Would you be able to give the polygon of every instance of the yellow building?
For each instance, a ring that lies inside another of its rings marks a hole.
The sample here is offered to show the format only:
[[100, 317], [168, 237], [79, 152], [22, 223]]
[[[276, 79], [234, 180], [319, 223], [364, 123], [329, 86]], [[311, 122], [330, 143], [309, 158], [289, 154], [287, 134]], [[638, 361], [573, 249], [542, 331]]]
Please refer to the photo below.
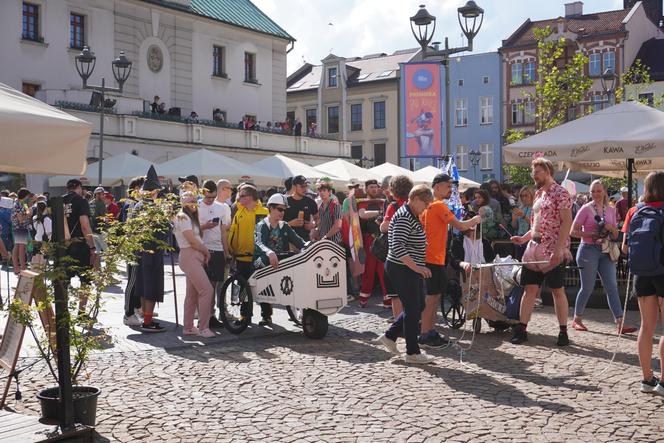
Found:
[[363, 166], [374, 166], [387, 162], [398, 164], [400, 132], [399, 126], [399, 64], [408, 62], [418, 54], [419, 49], [399, 50], [390, 55], [382, 53], [352, 58], [344, 58], [331, 54], [322, 60], [322, 65], [305, 64], [287, 78], [287, 118], [293, 122], [302, 122], [302, 133], [313, 131], [317, 135], [351, 141], [351, 157]]

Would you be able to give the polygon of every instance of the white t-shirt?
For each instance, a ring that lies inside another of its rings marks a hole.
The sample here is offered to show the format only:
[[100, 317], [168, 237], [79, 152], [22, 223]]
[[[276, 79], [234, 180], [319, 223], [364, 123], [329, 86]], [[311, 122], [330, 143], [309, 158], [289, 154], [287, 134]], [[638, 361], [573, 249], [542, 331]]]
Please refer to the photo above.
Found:
[[201, 226], [214, 218], [219, 218], [219, 225], [214, 228], [203, 230], [203, 243], [209, 250], [216, 251], [223, 251], [223, 247], [221, 235], [221, 225], [228, 227], [231, 223], [231, 211], [228, 205], [216, 201], [209, 205], [204, 202], [200, 202], [198, 213]]
[[181, 249], [191, 247], [191, 245], [184, 236], [184, 231], [192, 231], [194, 235], [200, 237], [200, 232], [198, 228], [193, 224], [190, 217], [182, 212], [179, 212], [176, 216], [174, 220], [174, 228], [173, 232], [175, 237], [178, 244]]

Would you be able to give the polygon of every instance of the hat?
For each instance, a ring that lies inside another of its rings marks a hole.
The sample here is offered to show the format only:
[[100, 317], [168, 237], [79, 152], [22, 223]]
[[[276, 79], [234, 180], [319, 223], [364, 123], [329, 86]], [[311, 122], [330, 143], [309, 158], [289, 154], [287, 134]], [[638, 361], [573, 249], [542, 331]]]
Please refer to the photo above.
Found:
[[302, 175], [298, 175], [294, 177], [293, 176], [292, 184], [295, 185], [304, 185], [309, 184], [309, 181]]
[[78, 179], [71, 179], [67, 181], [66, 186], [67, 189], [74, 189], [80, 186], [82, 186], [82, 182]]
[[378, 185], [378, 181], [375, 179], [370, 179], [366, 181], [365, 182], [365, 188], [371, 185]]
[[282, 205], [288, 207], [288, 203], [287, 199], [284, 195], [279, 193], [275, 193], [268, 199], [267, 204], [268, 206], [273, 205]]
[[153, 165], [151, 165], [147, 173], [145, 181], [142, 187], [142, 191], [151, 191], [158, 190], [162, 189], [162, 187], [158, 177], [155, 169]]
[[620, 190], [621, 193], [627, 193], [628, 191], [628, 187], [622, 187]]
[[432, 183], [432, 187], [439, 183], [445, 182], [449, 182], [453, 181], [452, 177], [447, 174], [443, 173], [439, 173], [433, 178]]
[[352, 188], [359, 187], [360, 185], [358, 180], [354, 178], [351, 178], [348, 182], [347, 186], [348, 188]]
[[189, 176], [179, 177], [178, 176], [178, 180], [182, 183], [187, 182], [185, 181], [193, 182], [197, 187], [199, 186], [199, 182], [197, 176], [193, 175], [187, 175]]
[[102, 186], [98, 186], [100, 187], [95, 188], [93, 192], [93, 194], [103, 193], [107, 192], [105, 190]]
[[107, 199], [109, 199], [113, 201], [114, 199], [114, 198], [113, 194], [109, 192], [105, 192], [104, 194], [104, 198]]

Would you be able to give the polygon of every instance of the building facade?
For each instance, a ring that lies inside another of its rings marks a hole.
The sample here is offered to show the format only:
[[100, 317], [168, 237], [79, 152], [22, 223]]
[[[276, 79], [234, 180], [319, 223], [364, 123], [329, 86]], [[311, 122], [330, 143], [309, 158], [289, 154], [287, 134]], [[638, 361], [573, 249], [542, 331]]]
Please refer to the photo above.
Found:
[[569, 119], [585, 113], [588, 106], [592, 111], [611, 105], [603, 101], [609, 99], [603, 94], [600, 78], [607, 69], [611, 69], [619, 76], [633, 63], [643, 43], [652, 38], [660, 39], [664, 37], [656, 17], [662, 17], [662, 0], [646, 0], [637, 2], [625, 0], [624, 9], [588, 14], [583, 14], [583, 2], [579, 1], [565, 4], [564, 15], [557, 18], [537, 21], [526, 20], [512, 35], [505, 40], [499, 50], [502, 56], [503, 93], [501, 110], [504, 130], [519, 129], [531, 134], [535, 129], [535, 105], [526, 98], [526, 94], [534, 94], [537, 81], [537, 48], [533, 30], [549, 27], [553, 30], [553, 38], [564, 37], [568, 43], [562, 61], [571, 59], [575, 52], [583, 52], [589, 59], [585, 73], [594, 81], [585, 101], [590, 102], [570, 111]]
[[361, 166], [375, 166], [386, 162], [399, 163], [399, 64], [411, 60], [420, 50], [410, 49], [387, 54], [383, 53], [351, 58], [340, 57], [331, 54], [321, 61], [321, 65], [306, 64], [288, 77], [287, 101], [288, 115], [294, 121], [299, 120], [308, 131], [313, 130], [328, 137], [334, 137], [350, 142], [350, 156]]
[[653, 38], [644, 43], [636, 57], [635, 61], [640, 59], [641, 65], [647, 67], [651, 83], [638, 83], [625, 85], [625, 98], [628, 100], [638, 100], [644, 103], [664, 111], [664, 39], [657, 40]]
[[[492, 178], [501, 179], [501, 137], [502, 129], [501, 124], [500, 101], [502, 80], [500, 55], [497, 51], [453, 57], [449, 62], [450, 88], [450, 122], [445, 122], [444, 106], [446, 102], [444, 84], [444, 67], [440, 65], [441, 86], [440, 91], [442, 115], [441, 130], [441, 152], [446, 153], [445, 126], [450, 125], [450, 152], [455, 155], [458, 169], [464, 177], [481, 182]], [[405, 147], [406, 139], [402, 136], [401, 165], [413, 171], [429, 165], [440, 166], [442, 157], [407, 157]], [[404, 99], [400, 104], [404, 107]]]
[[[12, 63], [0, 63], [0, 81], [54, 105], [77, 110], [77, 115], [97, 125], [99, 117], [92, 111], [95, 98], [90, 90], [83, 90], [74, 60], [84, 46], [89, 46], [96, 54], [96, 67], [88, 83], [99, 84], [104, 76], [107, 86], [115, 86], [110, 62], [123, 50], [133, 65], [122, 95], [109, 95], [116, 102], [108, 108], [108, 138], [104, 140], [104, 157], [131, 151], [157, 164], [203, 146], [246, 161], [278, 152], [292, 153], [298, 159], [314, 163], [342, 156], [349, 150], [343, 143], [317, 139], [303, 140], [283, 135], [284, 141], [265, 143], [274, 138], [236, 129], [237, 123], [249, 115], [262, 127], [268, 121], [284, 121], [286, 117], [286, 57], [295, 40], [248, 0], [221, 2], [206, 0], [28, 0], [7, 0], [0, 3], [0, 55]], [[149, 109], [154, 96], [159, 96], [167, 111], [165, 116], [155, 116]], [[96, 129], [90, 141], [89, 156], [91, 160], [98, 156], [98, 134]], [[169, 137], [163, 137], [163, 125], [170, 122], [176, 125], [167, 131]], [[198, 120], [224, 124], [197, 126]], [[193, 111], [198, 115], [197, 119], [185, 120]]]

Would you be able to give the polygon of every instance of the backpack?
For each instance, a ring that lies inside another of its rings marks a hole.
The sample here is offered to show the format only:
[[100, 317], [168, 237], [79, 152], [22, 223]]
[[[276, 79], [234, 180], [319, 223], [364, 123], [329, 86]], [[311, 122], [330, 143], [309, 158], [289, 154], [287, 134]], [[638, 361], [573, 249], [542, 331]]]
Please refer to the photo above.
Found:
[[629, 224], [629, 231], [628, 244], [629, 248], [628, 267], [633, 274], [639, 276], [654, 276], [664, 274], [664, 259], [663, 255], [664, 249], [664, 210], [655, 208], [644, 204], [639, 204], [636, 211], [632, 217]]

